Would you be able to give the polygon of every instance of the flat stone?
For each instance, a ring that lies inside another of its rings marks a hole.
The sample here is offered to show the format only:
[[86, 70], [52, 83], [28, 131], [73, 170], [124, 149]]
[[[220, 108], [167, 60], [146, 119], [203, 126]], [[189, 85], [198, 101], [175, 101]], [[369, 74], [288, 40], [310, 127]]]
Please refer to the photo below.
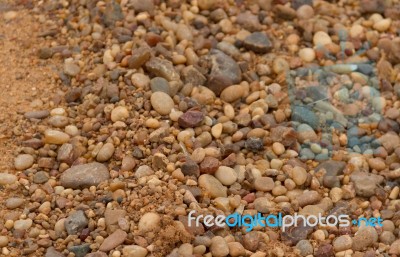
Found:
[[117, 229], [117, 230], [106, 238], [100, 246], [99, 250], [105, 252], [107, 252], [115, 248], [123, 243], [127, 237], [127, 233], [124, 231], [120, 229]]
[[161, 115], [168, 115], [171, 111], [174, 106], [174, 102], [171, 97], [167, 94], [163, 92], [157, 91], [159, 92], [155, 92], [151, 95], [151, 99], [150, 99], [152, 107], [156, 111]]
[[152, 79], [151, 78], [150, 85], [151, 89], [153, 93], [158, 91], [163, 92], [169, 95], [170, 95], [170, 88], [169, 84], [167, 80], [161, 77], [156, 77]]
[[293, 121], [297, 121], [298, 122], [307, 124], [314, 129], [317, 129], [319, 126], [319, 121], [315, 113], [307, 108], [300, 106], [294, 106], [292, 109], [292, 113], [291, 117]]
[[227, 188], [221, 184], [221, 183], [218, 179], [211, 175], [207, 174], [204, 174], [199, 177], [198, 182], [199, 186], [203, 189], [203, 194], [208, 196], [212, 198], [223, 197], [227, 197]]
[[93, 162], [93, 163], [77, 165], [70, 168], [63, 172], [60, 178], [60, 184], [66, 188], [71, 188], [75, 189], [82, 188], [86, 188], [92, 186], [96, 186], [102, 182], [108, 180], [110, 176], [109, 173], [108, 168], [101, 163]]
[[14, 161], [14, 167], [18, 170], [24, 170], [29, 168], [33, 165], [34, 161], [34, 157], [32, 155], [28, 154], [21, 154], [17, 156]]
[[151, 73], [157, 76], [162, 77], [169, 81], [179, 81], [180, 77], [176, 70], [171, 62], [165, 59], [162, 59], [158, 57], [153, 57], [148, 61], [146, 63], [146, 69]]
[[191, 65], [182, 69], [181, 74], [183, 81], [186, 84], [190, 83], [191, 84], [194, 86], [203, 86], [205, 83], [207, 79], [206, 78], [200, 71]]
[[79, 232], [80, 232], [85, 228], [86, 228], [88, 224], [88, 220], [85, 214], [82, 210], [78, 210], [68, 216], [65, 221], [65, 228], [68, 234], [71, 235], [75, 235]]
[[182, 115], [178, 118], [178, 123], [180, 127], [185, 128], [193, 128], [199, 126], [203, 121], [205, 116], [203, 112], [198, 110], [188, 110]]
[[363, 172], [355, 172], [351, 174], [350, 179], [354, 184], [354, 187], [357, 195], [359, 196], [368, 198], [374, 195], [375, 195], [375, 191], [378, 187], [378, 185], [382, 183], [384, 179], [382, 176], [374, 174]]
[[264, 33], [260, 32], [255, 32], [248, 36], [247, 36], [243, 42], [245, 48], [252, 51], [256, 53], [262, 54], [266, 53], [272, 48], [272, 44], [268, 37]]
[[50, 114], [51, 113], [47, 110], [41, 110], [39, 111], [31, 111], [27, 112], [24, 114], [25, 118], [30, 119], [42, 119], [47, 118]]
[[136, 49], [133, 49], [133, 53], [131, 57], [129, 57], [128, 62], [128, 67], [132, 69], [137, 69], [139, 68], [147, 62], [151, 57], [151, 49], [147, 46], [142, 46]]

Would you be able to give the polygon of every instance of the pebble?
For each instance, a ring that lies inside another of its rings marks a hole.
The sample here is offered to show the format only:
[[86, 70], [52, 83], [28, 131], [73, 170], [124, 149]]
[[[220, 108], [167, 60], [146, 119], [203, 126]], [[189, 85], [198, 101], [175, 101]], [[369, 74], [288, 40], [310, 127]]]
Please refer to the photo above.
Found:
[[6, 173], [0, 173], [0, 185], [5, 186], [5, 185], [9, 185], [15, 183], [17, 181], [17, 177], [15, 175]]
[[193, 128], [199, 126], [203, 121], [205, 116], [203, 112], [202, 111], [194, 110], [189, 110], [179, 117], [178, 122], [179, 126], [183, 127], [184, 128]]
[[229, 255], [233, 257], [235, 257], [244, 256], [246, 253], [246, 251], [242, 244], [241, 244], [238, 242], [230, 242], [228, 243], [229, 251]]
[[26, 201], [22, 198], [16, 197], [10, 197], [12, 198], [8, 198], [5, 202], [5, 206], [9, 209], [14, 209], [19, 207]]
[[8, 11], [4, 13], [3, 16], [6, 21], [9, 21], [15, 19], [18, 15], [19, 14], [15, 11]]
[[296, 244], [296, 248], [299, 249], [300, 253], [301, 256], [305, 256], [312, 255], [314, 250], [312, 245], [311, 244], [308, 240], [301, 240]]
[[107, 167], [102, 164], [95, 162], [92, 163], [77, 165], [70, 168], [63, 172], [60, 178], [60, 182], [63, 187], [75, 189], [88, 187], [92, 186], [96, 186], [102, 182], [108, 180], [110, 176]]
[[313, 39], [314, 46], [324, 46], [328, 44], [332, 43], [332, 39], [331, 38], [327, 33], [322, 31], [319, 31], [314, 34]]
[[298, 167], [294, 167], [292, 171], [292, 178], [296, 185], [300, 186], [304, 184], [306, 182], [307, 178], [307, 172], [304, 168], [297, 166]]
[[390, 18], [386, 18], [388, 19], [383, 19], [379, 21], [375, 22], [375, 24], [373, 26], [374, 29], [380, 32], [384, 32], [388, 30], [391, 25], [392, 21]]
[[153, 57], [148, 61], [146, 63], [146, 67], [148, 71], [156, 76], [162, 77], [169, 81], [178, 81], [180, 78], [179, 74], [178, 74], [173, 65], [171, 62], [165, 59], [162, 59], [158, 57]]
[[8, 237], [6, 236], [0, 236], [0, 247], [6, 247], [8, 245], [9, 241]]
[[170, 95], [170, 88], [169, 84], [167, 80], [161, 77], [156, 77], [152, 79], [151, 78], [150, 85], [151, 89], [153, 93], [156, 92], [163, 92], [169, 95]]
[[42, 119], [47, 118], [50, 114], [51, 113], [47, 110], [41, 110], [39, 111], [31, 111], [27, 112], [24, 114], [25, 118], [30, 119]]
[[257, 177], [259, 178], [255, 178], [254, 183], [254, 188], [258, 191], [264, 191], [262, 192], [272, 191], [273, 187], [274, 189], [275, 184], [273, 179], [269, 177]]
[[223, 90], [229, 86], [239, 83], [241, 80], [241, 72], [240, 68], [236, 62], [232, 58], [221, 51], [216, 49], [210, 51], [209, 59], [210, 58], [211, 71], [208, 78], [208, 82], [207, 87], [213, 91], [216, 95], [220, 95]]
[[96, 157], [96, 160], [100, 162], [104, 162], [107, 161], [113, 156], [115, 149], [114, 145], [111, 143], [107, 143], [103, 145], [99, 151]]
[[298, 8], [296, 12], [298, 20], [299, 19], [306, 20], [310, 19], [314, 17], [314, 10], [312, 6], [308, 5], [302, 5], [302, 6]]
[[[212, 198], [223, 197], [227, 197], [227, 188], [224, 186], [222, 184], [218, 179], [211, 175], [207, 174], [204, 174], [199, 177], [198, 182], [199, 186], [203, 189], [203, 194]], [[233, 174], [232, 177], [234, 176]]]
[[203, 174], [214, 174], [218, 168], [219, 166], [219, 160], [214, 157], [210, 156], [206, 156], [200, 164], [200, 172]]
[[275, 142], [274, 144], [273, 142], [272, 149], [273, 150], [275, 154], [280, 155], [284, 153], [285, 152], [285, 148], [281, 143], [277, 142]]
[[68, 142], [70, 140], [70, 136], [67, 134], [63, 132], [49, 129], [45, 131], [44, 136], [44, 142], [47, 144], [54, 144], [61, 145]]
[[80, 67], [76, 64], [70, 61], [67, 61], [66, 59], [64, 66], [64, 72], [65, 74], [73, 77], [79, 74], [80, 72]]
[[150, 83], [150, 79], [147, 75], [140, 73], [136, 73], [131, 76], [131, 81], [133, 85], [137, 88], [147, 89], [148, 88]]
[[145, 257], [147, 255], [148, 251], [146, 248], [136, 245], [127, 245], [129, 246], [124, 246], [124, 248], [122, 250], [123, 256], [141, 257]]
[[225, 166], [220, 166], [215, 173], [215, 177], [224, 185], [227, 186], [231, 185], [236, 182], [237, 178], [237, 174], [232, 168]]
[[219, 257], [223, 257], [228, 256], [229, 252], [229, 247], [227, 243], [223, 237], [219, 236], [216, 236], [212, 238], [211, 242], [210, 251], [212, 255], [212, 256]]
[[126, 107], [122, 106], [117, 106], [119, 107], [114, 108], [111, 113], [111, 120], [114, 122], [120, 121], [124, 121], [129, 117], [129, 113]]
[[19, 219], [14, 222], [14, 229], [19, 230], [27, 230], [32, 227], [33, 221], [30, 219]]
[[174, 106], [174, 103], [171, 97], [167, 94], [163, 92], [157, 91], [159, 92], [154, 92], [151, 96], [151, 104], [154, 110], [161, 115], [166, 115], [170, 114], [171, 111]]
[[152, 212], [148, 212], [150, 213], [145, 213], [140, 219], [138, 224], [138, 228], [141, 233], [145, 233], [147, 232], [154, 231], [160, 227], [161, 219], [160, 215], [156, 213]]
[[79, 232], [80, 232], [85, 228], [86, 228], [88, 224], [88, 220], [85, 214], [82, 210], [78, 210], [69, 215], [65, 220], [64, 225], [65, 223], [65, 228], [68, 234], [71, 235], [75, 235]]
[[339, 252], [347, 250], [352, 248], [353, 241], [351, 237], [348, 235], [344, 235], [337, 238], [333, 241], [333, 247], [336, 252]]
[[99, 249], [100, 251], [107, 252], [113, 249], [114, 249], [123, 243], [127, 237], [127, 233], [124, 231], [120, 229], [117, 229], [117, 230], [107, 237], [100, 246]]
[[21, 154], [17, 156], [14, 161], [14, 167], [18, 170], [24, 170], [29, 168], [33, 165], [34, 161], [34, 157], [32, 155], [28, 154]]
[[[315, 60], [316, 56], [316, 55], [315, 51], [311, 48], [301, 48], [303, 49], [299, 50], [299, 57], [305, 62], [311, 62]], [[307, 6], [306, 4], [305, 6]]]
[[357, 195], [361, 197], [365, 197], [368, 198], [374, 195], [375, 195], [375, 190], [379, 187], [377, 186], [383, 182], [383, 177], [375, 174], [371, 174], [364, 172], [355, 172], [351, 174], [350, 179], [354, 184], [354, 187]]
[[374, 227], [371, 227], [361, 226], [355, 235], [354, 234], [352, 248], [355, 251], [359, 251], [364, 250], [378, 240], [378, 235]]
[[256, 53], [262, 54], [266, 53], [272, 48], [272, 44], [269, 38], [264, 33], [260, 32], [255, 32], [245, 38], [243, 42], [245, 48], [252, 51]]
[[233, 85], [225, 88], [221, 93], [220, 98], [224, 101], [230, 103], [232, 103], [242, 98], [245, 92], [243, 87], [239, 85]]

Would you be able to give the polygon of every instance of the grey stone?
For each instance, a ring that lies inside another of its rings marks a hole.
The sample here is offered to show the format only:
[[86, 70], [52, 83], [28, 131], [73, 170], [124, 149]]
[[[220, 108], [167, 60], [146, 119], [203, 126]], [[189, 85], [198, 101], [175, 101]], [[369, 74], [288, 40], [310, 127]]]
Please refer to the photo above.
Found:
[[88, 223], [88, 219], [87, 218], [82, 210], [78, 210], [68, 216], [65, 221], [65, 230], [66, 228], [68, 234], [71, 235], [76, 235], [77, 233], [82, 231], [83, 229], [87, 227]]
[[84, 164], [73, 166], [62, 173], [60, 180], [61, 185], [67, 188], [71, 188], [75, 189], [82, 188], [86, 188], [92, 186], [96, 186], [102, 182], [108, 180], [110, 176], [109, 177], [109, 172], [107, 167], [101, 163], [93, 162], [94, 163]]

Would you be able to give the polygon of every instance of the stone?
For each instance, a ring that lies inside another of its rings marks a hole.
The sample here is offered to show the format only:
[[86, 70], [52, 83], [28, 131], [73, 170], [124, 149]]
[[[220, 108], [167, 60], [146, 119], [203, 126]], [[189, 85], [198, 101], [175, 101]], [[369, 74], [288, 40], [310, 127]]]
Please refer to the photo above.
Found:
[[171, 97], [167, 94], [163, 92], [157, 91], [159, 92], [155, 92], [151, 95], [151, 99], [150, 99], [153, 109], [161, 115], [168, 115], [171, 111], [174, 106], [174, 102]]
[[273, 187], [274, 189], [275, 184], [272, 178], [268, 177], [257, 177], [259, 178], [255, 178], [254, 183], [254, 188], [258, 191], [264, 191], [262, 192], [272, 191]]
[[145, 66], [148, 71], [156, 76], [162, 77], [169, 81], [179, 81], [180, 77], [176, 70], [171, 62], [165, 59], [162, 59], [158, 57], [153, 57], [148, 61], [147, 61]]
[[330, 244], [321, 244], [315, 252], [314, 256], [317, 257], [331, 257], [335, 256], [333, 246]]
[[310, 205], [318, 203], [321, 199], [321, 197], [318, 192], [314, 191], [307, 191], [302, 194], [297, 196], [296, 199], [300, 207], [303, 207], [307, 205]]
[[314, 228], [305, 226], [301, 222], [297, 227], [293, 227], [287, 228], [286, 229], [281, 235], [282, 241], [286, 244], [292, 246], [292, 245], [296, 245], [299, 241], [308, 239], [307, 238], [307, 236], [311, 234]]
[[131, 56], [128, 60], [128, 67], [131, 69], [138, 69], [148, 61], [151, 57], [151, 49], [147, 46], [142, 46], [136, 49], [133, 49], [133, 52]]
[[8, 198], [5, 202], [5, 206], [9, 209], [14, 209], [19, 207], [26, 201], [22, 198], [16, 197], [10, 197], [12, 198]]
[[114, 122], [118, 121], [122, 121], [126, 120], [129, 116], [129, 113], [126, 107], [122, 106], [117, 106], [119, 107], [114, 108], [111, 113], [111, 120]]
[[227, 186], [231, 185], [236, 182], [237, 178], [237, 174], [232, 168], [225, 166], [220, 166], [215, 173], [215, 177], [224, 185]]
[[199, 177], [198, 181], [199, 187], [203, 190], [203, 194], [212, 198], [223, 197], [227, 197], [227, 188], [224, 186], [222, 184], [218, 179], [211, 175], [207, 174], [204, 174]]
[[69, 247], [68, 250], [69, 251], [73, 253], [75, 257], [86, 257], [87, 254], [91, 251], [90, 246], [90, 244], [81, 244], [83, 245], [78, 245]]
[[198, 164], [194, 161], [190, 159], [187, 159], [182, 165], [181, 169], [182, 173], [186, 176], [193, 176], [198, 177], [200, 174], [200, 170]]
[[207, 78], [197, 69], [191, 65], [182, 69], [181, 73], [182, 79], [185, 84], [191, 84], [194, 86], [203, 86], [207, 80]]
[[114, 145], [111, 143], [105, 143], [100, 149], [96, 157], [96, 160], [100, 162], [104, 162], [107, 161], [113, 156], [115, 149]]
[[304, 168], [297, 166], [292, 169], [292, 178], [296, 185], [300, 186], [304, 184], [306, 182], [307, 178], [307, 172]]
[[258, 16], [255, 15], [248, 11], [244, 11], [246, 12], [241, 12], [237, 15], [236, 22], [236, 23], [240, 25], [245, 29], [251, 32], [259, 31], [261, 26]]
[[0, 173], [0, 185], [5, 186], [5, 185], [9, 185], [15, 183], [17, 181], [17, 177], [15, 175], [6, 173]]
[[299, 51], [299, 57], [305, 62], [311, 62], [315, 60], [316, 56], [316, 55], [315, 51], [311, 48], [304, 48], [300, 50]]
[[300, 251], [300, 255], [303, 256], [305, 256], [312, 255], [314, 251], [313, 247], [309, 241], [307, 240], [301, 240], [296, 244], [296, 248]]
[[144, 233], [157, 230], [160, 226], [161, 222], [161, 218], [160, 218], [159, 214], [152, 212], [148, 212], [150, 213], [145, 213], [140, 219], [138, 224], [138, 228], [141, 233]]
[[47, 248], [45, 255], [45, 257], [65, 257], [65, 255], [56, 250], [54, 247], [51, 247]]
[[73, 77], [79, 74], [80, 72], [80, 67], [76, 64], [72, 62], [68, 62], [66, 61], [64, 65], [64, 72], [65, 74], [70, 76]]
[[100, 251], [107, 252], [113, 249], [114, 249], [123, 243], [127, 237], [127, 233], [124, 231], [120, 229], [117, 229], [117, 230], [107, 237], [100, 246], [99, 249]]
[[370, 246], [378, 240], [378, 235], [374, 227], [366, 227], [363, 224], [355, 234], [353, 238], [352, 250], [356, 251], [360, 251], [364, 250], [368, 247]]
[[245, 142], [245, 148], [253, 152], [255, 152], [262, 151], [264, 148], [264, 143], [262, 139], [260, 138], [248, 138]]
[[49, 179], [49, 177], [47, 173], [43, 171], [38, 171], [40, 172], [36, 172], [33, 177], [33, 182], [37, 184], [42, 184], [46, 183]]
[[49, 129], [45, 131], [44, 138], [44, 142], [47, 144], [54, 144], [61, 145], [68, 142], [70, 138], [71, 137], [67, 134], [63, 132]]
[[85, 228], [86, 228], [88, 224], [88, 220], [85, 214], [82, 210], [78, 210], [69, 215], [65, 220], [65, 228], [69, 236], [70, 235], [75, 235], [79, 233]]
[[33, 165], [34, 161], [34, 157], [32, 155], [28, 154], [21, 154], [17, 156], [14, 161], [14, 165], [15, 169], [20, 170], [24, 170], [29, 168]]
[[336, 252], [339, 252], [347, 250], [352, 248], [353, 241], [351, 237], [348, 235], [344, 235], [337, 238], [333, 241], [333, 247]]
[[238, 100], [243, 97], [245, 92], [243, 87], [239, 85], [233, 85], [225, 88], [221, 93], [220, 98], [224, 101], [230, 103], [234, 102]]
[[314, 45], [318, 47], [320, 46], [324, 46], [328, 44], [332, 43], [332, 39], [330, 37], [326, 32], [322, 31], [319, 31], [315, 33], [313, 37], [313, 41]]
[[294, 106], [292, 110], [292, 116], [291, 114], [292, 121], [296, 121], [301, 123], [308, 124], [311, 128], [316, 129], [319, 127], [319, 121], [315, 113], [307, 108], [306, 107], [298, 106]]
[[229, 86], [240, 82], [242, 74], [240, 69], [238, 65], [235, 60], [221, 51], [216, 49], [212, 49], [208, 57], [210, 61], [211, 69], [210, 73], [208, 77], [208, 82], [206, 86], [213, 91], [216, 95], [220, 95], [220, 94], [225, 88]]
[[340, 187], [341, 185], [340, 179], [337, 177], [343, 174], [343, 171], [346, 165], [346, 163], [344, 162], [332, 160], [328, 160], [319, 164], [315, 169], [316, 173], [322, 170], [325, 170], [326, 172], [323, 178], [323, 184], [324, 186], [329, 188]]
[[178, 118], [178, 123], [180, 127], [185, 128], [193, 128], [199, 126], [200, 126], [203, 121], [205, 116], [203, 112], [198, 110], [194, 110], [192, 109], [185, 112], [185, 113]]
[[144, 257], [147, 255], [148, 251], [147, 249], [138, 245], [128, 245], [130, 246], [125, 246], [122, 250], [123, 256], [132, 257]]
[[255, 32], [245, 38], [243, 42], [245, 48], [252, 51], [256, 53], [263, 54], [267, 53], [268, 51], [272, 49], [272, 44], [269, 38], [264, 33], [260, 32]]
[[318, 137], [316, 133], [313, 128], [312, 128], [307, 124], [300, 124], [297, 128], [297, 133], [300, 144], [308, 141], [310, 142], [317, 141], [318, 139]]
[[25, 118], [30, 119], [43, 119], [48, 117], [50, 113], [49, 112], [48, 110], [41, 110], [39, 111], [31, 111], [27, 112], [24, 114]]
[[170, 89], [169, 82], [165, 79], [161, 77], [156, 77], [152, 79], [151, 78], [150, 85], [151, 89], [153, 93], [156, 92], [163, 92], [169, 95], [170, 95]]
[[217, 170], [219, 166], [219, 162], [218, 159], [215, 158], [210, 156], [206, 156], [200, 164], [200, 172], [203, 174], [214, 174], [216, 170]]
[[102, 182], [108, 180], [110, 176], [107, 167], [100, 163], [94, 162], [93, 163], [77, 165], [70, 168], [63, 172], [60, 178], [60, 182], [63, 187], [68, 188], [76, 189], [81, 188], [87, 188], [91, 186], [96, 186]]
[[359, 196], [368, 198], [374, 195], [375, 195], [376, 188], [377, 190], [379, 184], [380, 184], [385, 180], [382, 176], [374, 174], [363, 172], [362, 172], [356, 171], [358, 172], [353, 172], [350, 176], [350, 181], [353, 182], [356, 193]]
[[108, 256], [106, 253], [102, 252], [98, 252], [100, 251], [96, 252], [95, 252], [87, 254], [85, 257], [108, 257]]
[[138, 178], [144, 177], [147, 176], [154, 174], [154, 172], [149, 166], [145, 165], [142, 165], [138, 167], [135, 173], [135, 177]]
[[153, 0], [131, 0], [130, 3], [133, 8], [137, 14], [141, 12], [145, 12], [152, 13], [154, 10], [155, 6]]
[[227, 243], [223, 237], [219, 236], [216, 236], [212, 238], [211, 242], [210, 251], [212, 255], [212, 256], [219, 257], [224, 257], [228, 255], [229, 253], [229, 248]]
[[230, 242], [228, 243], [229, 251], [229, 255], [233, 257], [245, 256], [246, 255], [246, 251], [242, 244], [241, 244], [238, 242]]

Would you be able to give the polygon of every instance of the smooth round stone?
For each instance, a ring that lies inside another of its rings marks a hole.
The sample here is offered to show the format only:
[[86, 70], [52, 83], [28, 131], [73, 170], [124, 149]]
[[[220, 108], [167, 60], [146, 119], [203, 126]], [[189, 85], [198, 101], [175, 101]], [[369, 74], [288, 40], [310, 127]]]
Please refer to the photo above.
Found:
[[230, 103], [234, 102], [242, 97], [243, 97], [244, 93], [244, 87], [243, 87], [239, 85], [233, 85], [224, 89], [221, 93], [220, 98], [224, 101]]
[[350, 35], [352, 38], [356, 38], [361, 36], [362, 35], [364, 31], [364, 27], [358, 24], [353, 25], [350, 29]]
[[19, 230], [26, 230], [30, 228], [34, 222], [30, 219], [23, 220], [21, 219], [14, 222], [14, 229]]
[[314, 141], [318, 139], [318, 137], [313, 128], [307, 124], [303, 123], [298, 126], [297, 129], [299, 140], [302, 143], [306, 141]]
[[272, 149], [273, 150], [275, 154], [280, 155], [284, 153], [285, 151], [285, 147], [283, 146], [284, 145], [278, 142], [275, 142], [274, 144], [273, 142]]
[[227, 197], [227, 188], [223, 185], [221, 183], [218, 179], [211, 175], [207, 174], [204, 174], [199, 177], [198, 182], [199, 186], [203, 189], [203, 194], [212, 198], [223, 197]]
[[17, 181], [17, 177], [15, 175], [6, 173], [0, 173], [0, 185], [6, 185], [15, 183]]
[[12, 198], [8, 198], [5, 202], [5, 206], [9, 209], [14, 209], [19, 207], [24, 203], [24, 199], [17, 197], [10, 197]]
[[257, 177], [259, 178], [255, 178], [254, 184], [254, 188], [258, 191], [264, 191], [262, 192], [270, 191], [274, 188], [275, 184], [272, 178], [268, 177]]
[[24, 170], [29, 168], [33, 165], [34, 161], [34, 157], [32, 155], [28, 154], [21, 154], [17, 156], [14, 161], [14, 167], [18, 170]]
[[219, 138], [221, 136], [223, 128], [223, 124], [221, 123], [217, 123], [217, 124], [213, 126], [211, 130], [211, 134], [216, 138]]
[[229, 255], [233, 257], [245, 256], [246, 255], [246, 251], [242, 244], [238, 242], [230, 242], [228, 243], [229, 251]]
[[306, 182], [307, 178], [307, 172], [304, 168], [297, 166], [293, 168], [292, 173], [292, 178], [296, 185], [302, 185]]
[[232, 168], [225, 166], [220, 166], [216, 172], [215, 171], [215, 176], [223, 185], [227, 186], [231, 185], [236, 182], [237, 178], [237, 174]]
[[69, 141], [70, 137], [69, 135], [65, 133], [60, 131], [54, 130], [48, 129], [50, 130], [46, 130], [45, 133], [44, 142], [47, 144], [63, 144]]
[[138, 226], [139, 231], [143, 233], [155, 230], [160, 226], [161, 219], [158, 213], [150, 212], [145, 214], [144, 214], [139, 221]]
[[113, 144], [111, 143], [107, 143], [105, 144], [104, 144], [98, 153], [96, 157], [96, 160], [100, 162], [104, 162], [109, 160], [112, 156], [114, 154], [115, 148]]
[[301, 240], [296, 244], [296, 248], [300, 251], [300, 255], [302, 256], [306, 256], [314, 254], [313, 253], [313, 247], [309, 241], [307, 240]]
[[119, 107], [114, 108], [111, 113], [111, 120], [114, 122], [118, 121], [122, 121], [126, 120], [129, 116], [129, 113], [126, 107], [122, 106], [117, 106]]
[[312, 6], [308, 5], [303, 5], [296, 11], [298, 19], [303, 19], [303, 20], [312, 18], [313, 16], [314, 18], [314, 10]]
[[344, 235], [337, 238], [333, 241], [333, 246], [336, 252], [340, 252], [343, 251], [350, 249], [351, 249], [353, 242], [352, 238], [348, 235]]
[[380, 112], [385, 108], [386, 104], [386, 99], [383, 97], [374, 97], [372, 100], [372, 105], [375, 110], [379, 112]]
[[310, 149], [314, 152], [313, 153], [317, 154], [321, 153], [322, 149], [320, 145], [315, 143], [313, 143], [310, 145]]
[[315, 46], [323, 46], [332, 43], [332, 39], [330, 37], [327, 33], [322, 31], [319, 31], [315, 33], [313, 37], [313, 42]]
[[374, 170], [380, 171], [386, 168], [386, 164], [385, 164], [384, 160], [383, 160], [380, 158], [369, 158], [368, 161], [369, 167], [372, 169], [376, 169]]
[[219, 236], [216, 236], [212, 238], [211, 242], [210, 251], [213, 257], [224, 257], [228, 255], [229, 253], [229, 248], [227, 243], [223, 237]]
[[74, 136], [78, 135], [79, 133], [79, 132], [78, 128], [74, 125], [69, 125], [65, 127], [65, 132], [69, 135], [73, 137]]
[[272, 158], [271, 163], [270, 165], [272, 169], [276, 169], [277, 170], [281, 169], [283, 165], [283, 161], [279, 159], [273, 159]]
[[60, 183], [63, 187], [68, 188], [76, 189], [81, 188], [86, 188], [92, 186], [96, 186], [102, 182], [107, 180], [109, 177], [109, 172], [107, 167], [100, 163], [94, 162], [92, 163], [84, 164], [72, 166], [72, 167], [63, 172], [60, 178]]
[[330, 197], [333, 203], [335, 203], [341, 200], [343, 196], [343, 190], [341, 188], [335, 187], [336, 188], [332, 188], [329, 194]]
[[66, 116], [67, 114], [64, 108], [58, 107], [60, 108], [55, 108], [50, 111], [50, 115], [53, 116]]
[[80, 67], [76, 64], [71, 61], [66, 61], [64, 65], [64, 73], [70, 76], [73, 76], [71, 77], [78, 75], [80, 71]]
[[316, 56], [315, 51], [311, 48], [304, 48], [299, 50], [299, 57], [305, 62], [310, 62], [314, 61]]
[[144, 74], [140, 73], [136, 73], [131, 76], [131, 78], [132, 84], [137, 88], [148, 88], [149, 84], [150, 84], [150, 80], [148, 76]]
[[8, 245], [9, 241], [8, 237], [6, 236], [0, 236], [0, 247], [4, 247]]
[[151, 78], [150, 85], [151, 89], [153, 93], [156, 92], [163, 92], [169, 95], [170, 95], [170, 87], [169, 82], [165, 79], [161, 77], [156, 77], [152, 79]]
[[123, 256], [141, 257], [145, 257], [147, 255], [148, 251], [146, 248], [136, 245], [128, 245], [130, 246], [125, 246], [122, 250]]
[[386, 18], [388, 19], [383, 19], [379, 21], [376, 22], [373, 26], [374, 29], [380, 32], [384, 32], [388, 30], [391, 25], [392, 21], [390, 18]]
[[174, 106], [174, 103], [171, 97], [167, 94], [159, 91], [160, 92], [155, 92], [151, 95], [151, 99], [150, 99], [153, 109], [161, 115], [168, 115], [171, 111]]
[[303, 160], [310, 160], [315, 158], [315, 154], [308, 148], [303, 148], [302, 150], [301, 148], [300, 155], [300, 159]]

